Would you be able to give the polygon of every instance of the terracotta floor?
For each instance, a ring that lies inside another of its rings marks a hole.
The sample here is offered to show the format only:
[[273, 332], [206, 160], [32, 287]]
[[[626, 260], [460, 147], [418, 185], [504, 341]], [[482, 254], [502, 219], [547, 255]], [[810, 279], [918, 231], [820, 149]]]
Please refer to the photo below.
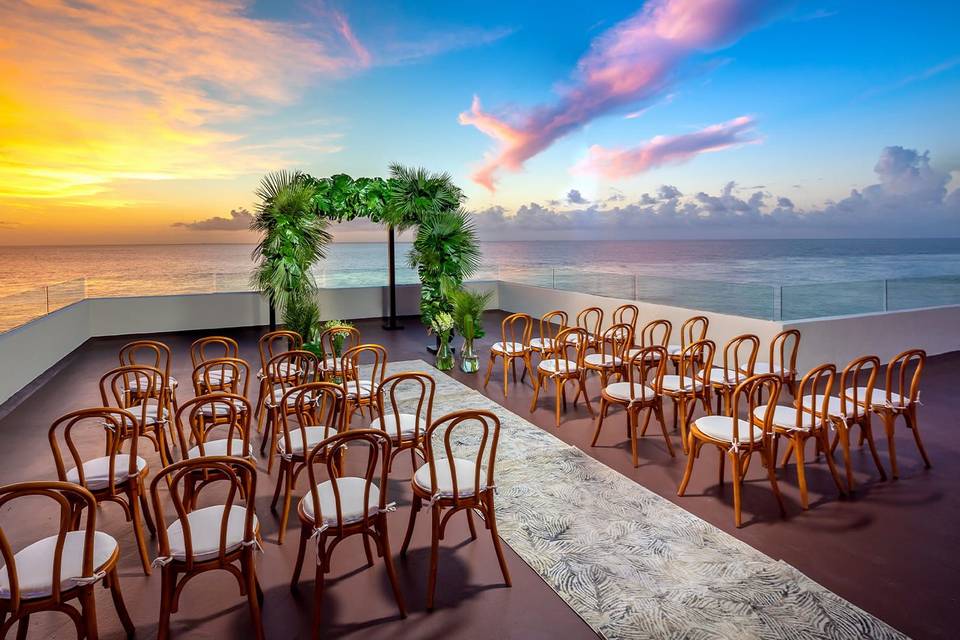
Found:
[[[745, 527], [733, 528], [732, 491], [717, 488], [717, 456], [703, 454], [685, 498], [675, 496], [684, 460], [670, 458], [659, 437], [647, 437], [640, 445], [641, 467], [632, 468], [620, 415], [613, 412], [599, 447], [591, 448], [592, 422], [583, 406], [567, 414], [560, 429], [554, 427], [550, 393], [530, 415], [531, 388], [512, 384], [509, 399], [503, 399], [500, 374], [495, 371], [487, 395], [661, 495], [773, 557], [788, 562], [833, 591], [915, 638], [955, 638], [956, 611], [960, 601], [960, 557], [954, 552], [960, 539], [960, 445], [955, 410], [960, 353], [931, 358], [924, 378], [920, 421], [934, 467], [925, 471], [906, 428], [896, 438], [902, 478], [880, 483], [866, 450], [853, 452], [858, 488], [853, 498], [839, 499], [823, 461], [807, 467], [813, 505], [806, 513], [800, 509], [794, 469], [779, 472], [788, 507], [788, 519], [781, 520], [759, 465], [751, 469], [744, 495]], [[504, 589], [489, 537], [470, 543], [464, 522], [457, 518], [442, 546], [437, 611], [428, 614], [424, 608], [430, 526], [425, 520], [418, 526], [409, 557], [396, 565], [411, 614], [405, 621], [398, 617], [381, 562], [367, 570], [359, 542], [341, 544], [334, 558], [334, 576], [327, 584], [323, 608], [326, 637], [594, 638], [592, 630], [507, 547], [514, 588]], [[48, 478], [54, 473], [46, 432], [55, 418], [72, 409], [98, 404], [97, 379], [116, 362], [116, 353], [127, 337], [93, 339], [0, 409], [0, 479], [1, 483]], [[260, 474], [257, 507], [267, 544], [257, 569], [266, 594], [264, 617], [268, 638], [309, 638], [313, 585], [309, 552], [299, 596], [292, 596], [288, 586], [296, 551], [297, 525], [292, 521], [284, 546], [275, 545], [278, 520], [268, 510], [276, 477]], [[231, 576], [216, 572], [197, 578], [187, 588], [172, 628], [176, 637], [249, 637], [247, 610]], [[120, 540], [122, 583], [139, 638], [155, 636], [159, 601], [159, 575], [143, 577], [130, 530], [117, 507], [103, 507], [97, 525]], [[416, 320], [408, 319], [406, 331], [383, 332], [378, 320], [357, 323], [366, 340], [385, 344], [392, 360], [430, 359], [423, 346], [429, 341]], [[391, 517], [391, 543], [398, 550], [406, 524], [411, 460], [398, 457], [389, 493], [401, 506]], [[201, 332], [157, 335], [174, 349], [174, 376], [189, 380], [188, 346]], [[30, 637], [72, 637], [62, 618], [49, 616], [32, 620]], [[108, 598], [98, 600], [101, 637], [122, 637]], [[256, 363], [256, 339], [262, 328], [224, 331], [242, 342], [242, 357]], [[17, 527], [41, 526], [41, 514], [17, 514]], [[464, 383], [479, 389], [483, 377], [454, 373]], [[491, 333], [501, 316], [488, 313]], [[150, 450], [148, 460], [154, 470], [160, 462]], [[591, 380], [591, 396], [598, 395], [598, 381]], [[480, 345], [483, 358], [492, 338]], [[886, 444], [879, 445], [886, 461]]]

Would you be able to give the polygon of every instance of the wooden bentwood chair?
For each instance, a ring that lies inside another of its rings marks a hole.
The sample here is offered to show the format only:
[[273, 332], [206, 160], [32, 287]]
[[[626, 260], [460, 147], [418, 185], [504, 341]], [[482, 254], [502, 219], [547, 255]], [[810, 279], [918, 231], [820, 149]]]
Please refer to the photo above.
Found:
[[[164, 466], [172, 460], [167, 434], [171, 417], [170, 406], [166, 398], [166, 387], [163, 372], [153, 367], [142, 365], [125, 365], [104, 373], [99, 382], [101, 401], [104, 407], [115, 407], [129, 411], [136, 418], [138, 426], [138, 435], [149, 439], [159, 453]], [[120, 433], [122, 441], [132, 436], [124, 424], [124, 431]]]
[[[248, 600], [254, 636], [260, 640], [264, 637], [261, 616], [263, 594], [256, 575], [255, 553], [260, 546], [259, 525], [254, 508], [256, 492], [256, 467], [248, 460], [236, 457], [207, 456], [178, 462], [163, 469], [151, 482], [151, 496], [158, 522], [164, 524], [160, 487], [162, 482], [167, 482], [176, 517], [169, 526], [159, 526], [159, 555], [154, 563], [162, 568], [160, 616], [157, 636], [159, 640], [170, 638], [170, 615], [177, 612], [183, 588], [190, 579], [206, 571], [225, 570], [237, 579], [241, 592]], [[207, 475], [220, 481], [207, 483], [202, 489], [227, 484], [226, 496], [203, 508], [196, 508], [197, 496], [188, 494], [189, 483], [198, 475]]]
[[[275, 511], [278, 499], [283, 488], [283, 503], [277, 544], [282, 544], [285, 537], [292, 497], [297, 479], [304, 469], [308, 455], [318, 444], [345, 429], [345, 396], [342, 386], [329, 382], [312, 382], [288, 389], [281, 402], [291, 410], [281, 412], [282, 433], [277, 445], [277, 454], [280, 458], [279, 474], [271, 509]], [[316, 462], [326, 462], [323, 449], [316, 458]]]
[[[121, 366], [134, 365], [142, 365], [151, 366], [161, 371], [166, 382], [165, 396], [171, 412], [176, 409], [177, 405], [176, 391], [179, 385], [178, 380], [171, 376], [171, 364], [172, 358], [170, 348], [164, 343], [153, 340], [139, 340], [124, 344], [119, 353], [119, 362]], [[134, 393], [146, 390], [130, 389]], [[158, 380], [156, 386], [161, 385]]]
[[[334, 435], [318, 444], [308, 455], [305, 462], [311, 490], [299, 503], [298, 514], [301, 524], [301, 533], [298, 554], [291, 584], [291, 591], [297, 590], [308, 541], [315, 540], [317, 557], [315, 579], [314, 638], [322, 637], [321, 624], [322, 599], [326, 574], [330, 571], [332, 552], [344, 539], [359, 534], [363, 539], [368, 566], [374, 566], [368, 541], [373, 540], [378, 556], [384, 559], [388, 577], [401, 617], [406, 618], [406, 611], [393, 563], [388, 536], [387, 513], [395, 510], [395, 503], [386, 501], [388, 485], [388, 466], [391, 445], [388, 437], [382, 431], [371, 429], [357, 429]], [[366, 453], [366, 463], [362, 476], [344, 476], [342, 472], [342, 460], [349, 450], [359, 457], [358, 452]], [[324, 461], [329, 480], [317, 483], [315, 467]]]
[[512, 367], [514, 382], [518, 381], [515, 362], [518, 358], [524, 363], [524, 372], [529, 371], [532, 378], [533, 372], [531, 360], [531, 338], [533, 326], [533, 320], [529, 315], [522, 313], [515, 313], [505, 317], [501, 324], [501, 340], [491, 346], [488, 366], [484, 381], [484, 389], [489, 382], [496, 359], [501, 357], [503, 364], [503, 381], [504, 397], [508, 395], [508, 372]]
[[709, 326], [709, 319], [704, 316], [694, 316], [684, 321], [680, 328], [679, 333], [680, 340], [679, 344], [669, 344], [667, 348], [671, 360], [674, 364], [679, 375], [681, 356], [689, 345], [706, 339]]
[[709, 340], [701, 340], [686, 346], [679, 356], [677, 375], [663, 375], [661, 394], [673, 401], [673, 421], [674, 429], [679, 425], [683, 450], [687, 452], [688, 440], [687, 431], [697, 400], [700, 400], [706, 414], [711, 414], [709, 377], [715, 352], [715, 344]]
[[[0, 487], [0, 508], [13, 510], [15, 502], [34, 511], [39, 507], [34, 498], [41, 497], [52, 501], [59, 511], [56, 533], [38, 540], [14, 552], [10, 543], [11, 529], [0, 524], [0, 552], [4, 566], [0, 570], [0, 638], [5, 638], [14, 625], [18, 625], [17, 639], [27, 638], [30, 616], [50, 611], [65, 613], [75, 625], [78, 640], [98, 638], [94, 588], [101, 581], [110, 589], [116, 611], [128, 638], [134, 638], [135, 628], [124, 605], [117, 566], [120, 548], [113, 537], [96, 529], [97, 502], [93, 495], [81, 486], [67, 482], [23, 482]], [[69, 603], [73, 600], [79, 600], [79, 610]], [[81, 520], [85, 513], [87, 522], [81, 527]]]
[[780, 332], [771, 339], [767, 361], [756, 361], [752, 373], [772, 373], [780, 378], [781, 382], [790, 392], [792, 396], [796, 397], [797, 367], [797, 360], [801, 334], [796, 328]]
[[392, 470], [393, 460], [406, 449], [410, 451], [413, 471], [417, 468], [417, 453], [425, 460], [426, 455], [423, 444], [423, 438], [432, 419], [432, 415], [436, 384], [432, 376], [423, 372], [405, 372], [386, 377], [377, 392], [378, 417], [372, 421], [370, 427], [386, 432], [391, 439], [391, 456], [388, 462], [388, 471]]
[[646, 410], [643, 427], [644, 434], [653, 413], [660, 425], [668, 451], [673, 458], [675, 454], [665, 424], [662, 405], [662, 381], [665, 374], [667, 357], [666, 350], [663, 346], [650, 346], [635, 351], [632, 357], [628, 359], [625, 366], [627, 380], [606, 385], [601, 392], [600, 406], [594, 436], [590, 446], [596, 446], [606, 415], [611, 406], [623, 406], [627, 414], [627, 429], [631, 444], [633, 466], [638, 467], [638, 419], [641, 411]]
[[576, 327], [565, 329], [558, 334], [555, 346], [538, 365], [530, 411], [535, 411], [540, 391], [547, 379], [554, 380], [556, 390], [555, 407], [556, 426], [560, 427], [561, 405], [566, 409], [566, 382], [577, 382], [577, 393], [573, 398], [574, 407], [581, 393], [592, 418], [594, 414], [585, 385], [586, 369], [584, 365], [585, 353], [590, 339], [585, 329]]
[[753, 370], [759, 348], [759, 337], [749, 334], [744, 334], [731, 338], [725, 345], [722, 354], [722, 362], [720, 367], [713, 366], [709, 372], [709, 379], [710, 385], [717, 397], [717, 414], [730, 415], [732, 404], [732, 395], [737, 386], [745, 380], [753, 375]]
[[557, 335], [561, 331], [567, 327], [568, 315], [565, 311], [559, 310], [553, 310], [540, 317], [538, 324], [538, 336], [530, 339], [530, 349], [532, 353], [536, 353], [541, 356], [553, 349]]
[[[384, 380], [388, 361], [387, 348], [377, 344], [362, 344], [346, 350], [341, 359], [341, 383], [346, 396], [345, 421], [345, 428], [350, 428], [354, 412], [359, 410], [363, 416], [363, 409], [367, 408], [372, 421], [377, 408], [377, 393]], [[369, 368], [368, 374], [364, 377], [361, 372], [361, 367]]]
[[320, 376], [320, 363], [316, 355], [307, 351], [286, 351], [275, 356], [267, 363], [266, 374], [269, 392], [265, 402], [266, 420], [260, 448], [261, 454], [269, 450], [268, 473], [272, 473], [273, 463], [284, 416], [294, 413], [293, 398], [287, 392], [298, 386], [318, 381]]
[[[774, 416], [781, 386], [779, 377], [769, 374], [762, 374], [748, 379], [740, 383], [733, 392], [730, 415], [710, 415], [699, 418], [691, 426], [688, 445], [688, 458], [684, 476], [678, 490], [678, 496], [683, 496], [690, 480], [695, 462], [703, 445], [713, 445], [718, 449], [720, 457], [719, 480], [722, 486], [724, 479], [724, 460], [730, 458], [732, 479], [734, 490], [734, 508], [735, 524], [738, 528], [742, 525], [741, 508], [741, 487], [748, 469], [750, 459], [754, 453], [759, 453], [781, 512], [781, 516], [785, 516], [785, 508], [774, 470], [775, 463], [771, 440]], [[767, 398], [766, 403], [761, 399], [764, 394]]]
[[326, 329], [320, 334], [319, 341], [321, 348], [321, 370], [324, 380], [334, 382], [343, 382], [336, 379], [342, 377], [341, 362], [342, 357], [346, 351], [361, 345], [361, 338], [359, 330], [355, 327], [347, 325], [337, 325]]
[[[577, 314], [574, 326], [583, 329], [587, 335], [585, 349], [595, 349], [598, 343], [600, 331], [603, 324], [604, 313], [601, 307], [587, 307]], [[579, 334], [571, 334], [566, 338], [571, 341], [579, 340]]]
[[274, 357], [282, 352], [302, 350], [303, 338], [299, 333], [289, 330], [276, 330], [262, 335], [258, 341], [258, 349], [260, 361], [260, 368], [257, 373], [259, 385], [257, 404], [255, 410], [258, 432], [262, 432], [264, 416], [264, 407], [269, 391], [266, 374], [267, 363]]
[[[239, 346], [235, 339], [223, 336], [206, 336], [195, 341], [191, 344], [190, 353], [192, 367], [196, 370], [201, 364], [210, 360], [228, 358], [239, 359]], [[227, 377], [219, 378], [215, 374], [212, 380], [197, 392], [201, 395], [214, 391], [222, 390], [230, 381]], [[225, 375], [229, 375], [228, 371]]]
[[595, 372], [599, 374], [601, 379], [601, 389], [606, 387], [611, 376], [617, 376], [618, 380], [623, 380], [626, 354], [633, 342], [632, 330], [629, 324], [614, 324], [602, 333], [597, 343], [596, 353], [584, 355], [584, 366], [587, 372]]
[[[151, 536], [155, 534], [155, 526], [149, 510], [144, 482], [149, 472], [147, 462], [138, 455], [139, 422], [131, 412], [121, 409], [104, 407], [79, 410], [66, 414], [54, 422], [49, 431], [48, 436], [59, 480], [81, 486], [93, 496], [96, 504], [112, 502], [120, 506], [127, 521], [131, 522], [144, 573], [150, 575], [150, 562], [141, 520], [145, 521]], [[101, 435], [104, 443], [101, 450], [107, 455], [86, 458], [80, 453], [79, 444], [98, 440]], [[129, 453], [121, 453], [121, 446], [129, 439]]]
[[[418, 513], [425, 505], [430, 508], [432, 525], [430, 569], [427, 593], [427, 609], [432, 610], [434, 605], [439, 555], [439, 543], [444, 537], [446, 527], [453, 515], [461, 511], [466, 512], [471, 538], [476, 541], [476, 531], [473, 518], [474, 511], [483, 518], [486, 528], [490, 530], [494, 547], [506, 586], [511, 587], [511, 581], [498, 534], [494, 504], [496, 455], [500, 432], [500, 421], [494, 413], [483, 410], [466, 410], [450, 413], [440, 418], [429, 426], [424, 440], [427, 463], [418, 469], [412, 480], [413, 498], [407, 530], [400, 554], [405, 555], [410, 542]], [[461, 433], [476, 445], [453, 448]]]

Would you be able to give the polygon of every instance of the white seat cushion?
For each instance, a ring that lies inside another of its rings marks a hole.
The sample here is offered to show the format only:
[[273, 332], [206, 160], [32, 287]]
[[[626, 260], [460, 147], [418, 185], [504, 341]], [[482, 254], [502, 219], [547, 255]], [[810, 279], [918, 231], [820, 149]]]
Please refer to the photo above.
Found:
[[514, 342], [495, 342], [491, 348], [492, 351], [500, 353], [504, 353], [516, 355], [521, 354], [527, 350], [522, 343]]
[[[210, 560], [217, 557], [219, 553], [222, 521], [225, 505], [216, 505], [195, 510], [187, 514], [191, 537], [193, 560], [198, 561]], [[238, 549], [243, 541], [244, 528], [247, 509], [241, 505], [233, 505], [228, 513], [225, 552], [229, 553]], [[171, 555], [176, 560], [186, 560], [186, 551], [181, 520], [178, 519], [167, 528], [167, 533]], [[258, 528], [258, 521], [254, 513], [254, 533]]]
[[[275, 396], [277, 404], [280, 401], [286, 391], [289, 391], [295, 387], [292, 385], [287, 386], [285, 390], [283, 385], [277, 384], [279, 385], [274, 385], [272, 395], [268, 396], [267, 405], [272, 406], [276, 404], [273, 400]], [[299, 394], [291, 394], [287, 399], [287, 406], [291, 407], [295, 405]]]
[[534, 350], [538, 350], [542, 351], [552, 349], [554, 342], [554, 338], [533, 338], [530, 342], [530, 348]]
[[[142, 403], [125, 408], [139, 420], [144, 419], [144, 426], [152, 426], [157, 423], [158, 407], [156, 402], [147, 402], [145, 414]], [[161, 414], [165, 422], [169, 417], [169, 411], [164, 407]]]
[[[875, 407], [884, 407], [887, 401], [886, 390], [873, 388], [872, 399], [870, 404]], [[910, 404], [909, 398], [903, 397], [896, 393], [891, 392], [891, 404], [896, 408], [904, 407]], [[860, 404], [866, 405], [867, 389], [864, 387], [857, 387], [857, 399]], [[853, 399], [853, 392], [848, 390], [845, 395], [851, 400]]]
[[353, 381], [346, 382], [347, 396], [351, 398], [357, 398], [358, 385], [359, 387], [359, 398], [366, 398], [370, 397], [376, 393], [376, 386], [369, 381], [364, 380], [359, 382]]
[[222, 368], [214, 367], [206, 372], [206, 375], [202, 374], [198, 374], [196, 380], [201, 383], [210, 382], [208, 383], [215, 386], [225, 384], [231, 382], [234, 376], [234, 372], [232, 368]]
[[[796, 408], [791, 406], [777, 405], [774, 410], [773, 417], [773, 426], [786, 430], [797, 430], [796, 418], [797, 412]], [[800, 430], [810, 430], [818, 421], [813, 415], [805, 411], [802, 414]], [[766, 406], [760, 406], [755, 408], [754, 415], [756, 419], [761, 421], [765, 418]]]
[[[733, 417], [712, 415], [699, 418], [695, 421], [695, 425], [700, 432], [712, 439], [733, 443]], [[753, 429], [753, 438], [756, 443], [764, 436], [762, 428], [751, 425], [750, 421], [741, 418], [737, 423], [738, 434], [737, 441], [741, 443], [750, 443], [750, 429]]]
[[[635, 347], [628, 350], [627, 355], [627, 359], [628, 361], [632, 359], [638, 355], [643, 349]], [[648, 355], [648, 359], [653, 360], [659, 359], [659, 354], [655, 352]]]
[[694, 390], [700, 390], [703, 386], [701, 380], [692, 380], [689, 375], [684, 376], [682, 388], [681, 383], [680, 376], [676, 375], [664, 375], [662, 387], [665, 391], [675, 391], [673, 392], [684, 391], [691, 392]]
[[[336, 480], [340, 501], [342, 524], [349, 524], [362, 520], [365, 514], [363, 498], [366, 487], [366, 479], [357, 477], [342, 477]], [[315, 489], [318, 494], [322, 516], [322, 524], [333, 526], [340, 524], [337, 520], [337, 505], [332, 482], [328, 480], [317, 485]], [[371, 483], [367, 503], [366, 516], [371, 517], [379, 513], [380, 492], [376, 484]], [[309, 492], [300, 500], [304, 513], [309, 518], [316, 521], [312, 496]]]
[[668, 355], [678, 355], [682, 353], [683, 349], [682, 345], [676, 344], [668, 344], [667, 349]]
[[[307, 427], [302, 430], [306, 432], [307, 445], [306, 448], [311, 449], [325, 439], [337, 433], [337, 430], [331, 427], [319, 425]], [[300, 454], [304, 453], [303, 436], [301, 429], [297, 428], [291, 428], [290, 432], [291, 454]], [[278, 438], [278, 450], [282, 453], [287, 453], [285, 439], [282, 434]]]
[[[203, 454], [201, 454], [199, 445], [192, 448], [187, 452], [186, 458], [197, 458], [207, 456], [226, 456], [228, 455], [240, 457], [244, 457], [243, 440], [241, 437], [233, 437], [232, 442], [225, 439], [221, 439], [204, 442], [203, 447]], [[229, 455], [228, 452], [228, 444], [232, 444], [229, 448]]]
[[401, 440], [412, 440], [415, 434], [419, 422], [419, 431], [421, 435], [425, 433], [427, 426], [425, 420], [419, 419], [413, 414], [401, 413], [399, 414], [389, 414], [383, 418], [378, 417], [371, 421], [370, 428], [382, 430], [386, 431], [395, 442], [398, 438], [398, 433], [397, 424], [399, 419], [399, 431]]
[[[580, 334], [574, 333], [567, 335], [566, 340], [569, 343], [578, 343]], [[588, 341], [594, 341], [595, 337], [593, 333], [588, 333], [587, 336]]]
[[[414, 482], [424, 490], [439, 494], [443, 497], [453, 497], [453, 479], [448, 459], [436, 459], [437, 488], [431, 487], [430, 469], [428, 464], [422, 465], [414, 475]], [[475, 491], [475, 480], [476, 466], [474, 462], [469, 460], [454, 458], [454, 465], [457, 482], [458, 495], [462, 497], [473, 496]], [[487, 488], [486, 478], [486, 470], [480, 469], [480, 492]]]
[[[57, 539], [55, 535], [33, 543], [17, 552], [14, 557], [21, 598], [31, 599], [50, 596], [53, 592], [53, 568]], [[77, 586], [77, 579], [82, 577], [85, 531], [71, 531], [66, 534], [61, 559], [60, 584], [61, 592]], [[96, 530], [93, 541], [93, 572], [98, 573], [119, 547], [116, 540], [105, 533]], [[0, 598], [10, 599], [10, 582], [6, 566], [0, 569]]]
[[769, 373], [773, 373], [777, 375], [783, 375], [784, 371], [782, 367], [775, 365], [771, 367], [770, 363], [758, 361], [754, 366], [754, 374], [756, 375]]
[[[148, 386], [147, 380], [138, 375], [131, 380], [127, 389], [136, 392], [143, 390], [144, 392]], [[176, 389], [179, 384], [175, 377], [168, 377], [168, 390]], [[154, 390], [158, 390], [162, 382], [161, 376], [155, 375]]]
[[[738, 384], [737, 373], [733, 371], [728, 371], [721, 367], [712, 367], [708, 374], [708, 379], [711, 384], [719, 384], [734, 385]], [[741, 382], [747, 378], [742, 372], [739, 377]]]
[[246, 408], [245, 402], [237, 399], [219, 401], [214, 404], [209, 403], [205, 404], [201, 407], [201, 412], [204, 416], [211, 417], [219, 417], [228, 416], [230, 412], [229, 403], [233, 404], [238, 412], [243, 412]]
[[[276, 374], [282, 377], [288, 377], [294, 375], [300, 371], [298, 367], [289, 362], [282, 362], [276, 366]], [[262, 367], [257, 372], [257, 378], [264, 378], [264, 371]]]
[[[630, 389], [631, 383], [627, 382], [616, 382], [606, 386], [604, 390], [608, 395], [626, 401], [630, 401]], [[643, 399], [650, 400], [656, 398], [656, 392], [652, 387], [638, 383], [633, 383], [634, 400], [639, 400]]]
[[[85, 461], [82, 466], [87, 489], [93, 491], [109, 487], [109, 457], [106, 456]], [[129, 454], [117, 454], [115, 459], [114, 472], [114, 482], [116, 486], [128, 480], [130, 458]], [[67, 482], [80, 483], [79, 474], [75, 467], [66, 472]], [[147, 464], [145, 460], [138, 456], [136, 461], [138, 474], [146, 468]]]
[[575, 374], [578, 370], [577, 364], [575, 362], [567, 360], [560, 360], [558, 361], [552, 358], [541, 361], [538, 365], [538, 369], [548, 374], [563, 373]]
[[[831, 396], [828, 400], [828, 406], [827, 411], [830, 416], [839, 417], [843, 414], [841, 414], [840, 398], [836, 396]], [[811, 407], [814, 400], [810, 395], [806, 395], [801, 398], [801, 407], [806, 410], [807, 410]], [[815, 404], [814, 409], [819, 413], [820, 409], [823, 405], [824, 396], [819, 395], [815, 398]]]
[[622, 365], [622, 359], [609, 354], [605, 354], [593, 353], [585, 356], [584, 360], [586, 364], [596, 367], [614, 367]]

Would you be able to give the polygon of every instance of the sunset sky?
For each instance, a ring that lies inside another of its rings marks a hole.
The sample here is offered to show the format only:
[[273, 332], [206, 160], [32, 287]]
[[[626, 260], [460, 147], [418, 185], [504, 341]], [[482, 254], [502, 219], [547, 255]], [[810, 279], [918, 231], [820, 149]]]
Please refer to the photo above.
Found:
[[[762, 2], [758, 0], [657, 0], [625, 2], [280, 2], [132, 0], [9, 0], [0, 8], [0, 244], [250, 242], [247, 222], [254, 188], [264, 171], [295, 167], [314, 174], [383, 175], [392, 161], [449, 171], [464, 189], [485, 238], [960, 235], [960, 38], [960, 5], [955, 2]], [[339, 232], [340, 240], [380, 240], [382, 233], [361, 226]]]

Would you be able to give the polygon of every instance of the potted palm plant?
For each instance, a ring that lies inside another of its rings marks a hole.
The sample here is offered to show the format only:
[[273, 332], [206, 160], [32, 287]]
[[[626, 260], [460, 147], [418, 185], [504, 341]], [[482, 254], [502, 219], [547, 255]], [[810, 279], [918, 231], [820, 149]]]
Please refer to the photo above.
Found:
[[483, 337], [485, 333], [482, 320], [482, 316], [492, 296], [492, 291], [480, 292], [474, 292], [458, 288], [448, 289], [444, 292], [452, 304], [454, 326], [463, 338], [464, 342], [460, 358], [460, 366], [462, 371], [466, 373], [476, 373], [479, 369], [479, 359], [474, 349], [474, 340]]
[[452, 369], [454, 365], [454, 358], [449, 344], [454, 323], [453, 317], [444, 310], [433, 315], [431, 322], [431, 328], [438, 338], [438, 349], [436, 354], [435, 365], [438, 370], [444, 371], [448, 371]]

